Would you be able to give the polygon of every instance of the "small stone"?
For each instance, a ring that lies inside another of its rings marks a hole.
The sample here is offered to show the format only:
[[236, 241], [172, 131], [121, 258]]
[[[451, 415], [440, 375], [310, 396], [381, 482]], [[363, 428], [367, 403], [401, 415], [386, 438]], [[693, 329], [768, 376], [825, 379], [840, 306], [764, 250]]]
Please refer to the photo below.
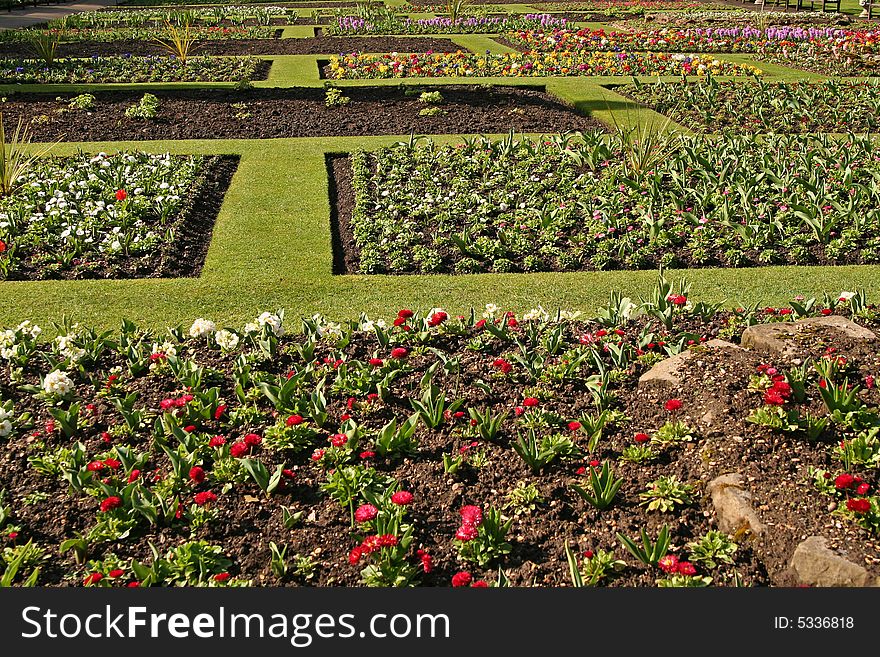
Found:
[[748, 348], [779, 355], [793, 356], [802, 346], [792, 339], [808, 328], [822, 328], [832, 330], [840, 333], [847, 337], [873, 342], [879, 339], [876, 334], [844, 317], [831, 315], [833, 316], [809, 318], [792, 322], [779, 322], [768, 324], [757, 324], [746, 328], [742, 335], [741, 342], [742, 346]]
[[720, 476], [709, 482], [707, 488], [717, 515], [719, 529], [730, 534], [734, 534], [746, 529], [756, 536], [761, 535], [765, 528], [751, 504], [752, 496], [750, 492], [743, 487], [743, 476], [737, 473], [729, 473]]
[[873, 579], [865, 568], [848, 560], [836, 553], [827, 546], [827, 539], [820, 536], [811, 536], [797, 546], [791, 560], [791, 569], [801, 584], [824, 587], [853, 587], [876, 586], [877, 582]]

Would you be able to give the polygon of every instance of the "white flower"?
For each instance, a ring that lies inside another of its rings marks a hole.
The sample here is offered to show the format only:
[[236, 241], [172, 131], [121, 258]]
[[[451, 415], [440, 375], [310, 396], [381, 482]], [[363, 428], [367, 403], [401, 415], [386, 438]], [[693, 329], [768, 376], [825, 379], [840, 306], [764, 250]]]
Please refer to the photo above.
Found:
[[560, 319], [570, 321], [576, 319], [582, 315], [582, 311], [578, 311], [560, 310]]
[[839, 296], [839, 299], [847, 301], [851, 300], [852, 298], [856, 296], [855, 292], [842, 291]]
[[239, 342], [239, 338], [237, 334], [226, 329], [222, 329], [216, 332], [215, 337], [216, 343], [223, 349], [229, 351], [235, 349]]
[[8, 420], [0, 420], [0, 438], [5, 438], [11, 433], [12, 429], [12, 423]]
[[260, 329], [256, 322], [252, 322], [245, 324], [243, 331], [247, 334], [257, 333]]
[[281, 319], [278, 315], [267, 312], [263, 312], [256, 320], [261, 328], [268, 326], [270, 327], [275, 336], [280, 337], [284, 335], [284, 330]]
[[83, 349], [76, 346], [73, 342], [77, 336], [73, 334], [62, 336], [57, 336], [55, 339], [56, 345], [59, 353], [66, 358], [74, 362], [79, 360], [86, 355], [86, 351]]
[[546, 322], [549, 318], [549, 314], [543, 307], [539, 305], [538, 308], [534, 308], [523, 314], [523, 321], [541, 321]]
[[490, 303], [485, 305], [485, 310], [482, 314], [482, 317], [486, 319], [492, 319], [499, 312], [500, 308], [495, 304]]
[[49, 373], [45, 378], [43, 383], [43, 387], [46, 393], [59, 395], [63, 396], [67, 394], [72, 390], [74, 386], [73, 382], [65, 372], [56, 370]]
[[193, 323], [189, 330], [189, 336], [193, 338], [201, 338], [213, 334], [216, 330], [216, 326], [214, 322], [203, 318], [198, 318]]

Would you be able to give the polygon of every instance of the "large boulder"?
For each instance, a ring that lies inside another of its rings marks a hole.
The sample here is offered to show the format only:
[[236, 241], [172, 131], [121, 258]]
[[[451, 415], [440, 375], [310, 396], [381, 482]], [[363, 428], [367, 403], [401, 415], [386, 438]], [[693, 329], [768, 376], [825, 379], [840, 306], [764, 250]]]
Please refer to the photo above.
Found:
[[639, 386], [655, 385], [666, 385], [675, 386], [681, 384], [679, 372], [683, 364], [707, 349], [740, 350], [740, 347], [732, 343], [718, 339], [712, 339], [698, 346], [693, 347], [659, 362], [639, 378]]
[[791, 560], [791, 568], [799, 583], [806, 585], [822, 587], [853, 587], [876, 586], [877, 582], [864, 567], [848, 560], [827, 547], [827, 539], [820, 536], [811, 536], [797, 546]]
[[756, 537], [764, 533], [765, 529], [752, 505], [752, 494], [745, 488], [742, 475], [735, 473], [728, 473], [715, 478], [707, 486], [716, 513], [719, 530], [729, 534], [738, 534], [746, 530]]
[[766, 352], [774, 355], [795, 356], [799, 350], [797, 336], [809, 330], [824, 329], [838, 332], [847, 337], [868, 341], [878, 341], [878, 336], [871, 331], [841, 316], [830, 316], [826, 317], [809, 318], [792, 322], [779, 322], [749, 326], [743, 333], [741, 341], [742, 346]]

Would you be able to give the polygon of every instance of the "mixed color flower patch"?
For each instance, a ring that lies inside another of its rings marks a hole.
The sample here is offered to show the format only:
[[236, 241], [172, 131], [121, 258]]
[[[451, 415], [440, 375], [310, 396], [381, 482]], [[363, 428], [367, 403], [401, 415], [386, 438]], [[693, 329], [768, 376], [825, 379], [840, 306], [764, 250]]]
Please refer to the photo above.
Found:
[[[128, 321], [114, 334], [63, 324], [54, 340], [29, 321], [0, 333], [2, 391], [0, 433], [7, 447], [0, 456], [0, 539], [6, 564], [17, 563], [16, 583], [108, 587], [291, 585], [439, 586], [622, 585], [662, 586], [755, 585], [786, 583], [787, 565], [772, 542], [716, 529], [705, 482], [732, 466], [755, 474], [750, 484], [761, 496], [776, 492], [783, 469], [785, 503], [766, 507], [765, 516], [778, 522], [777, 537], [796, 536], [833, 516], [841, 520], [831, 533], [870, 563], [879, 562], [869, 540], [878, 533], [877, 463], [880, 447], [875, 431], [880, 361], [865, 346], [818, 336], [804, 350], [822, 349], [798, 366], [781, 357], [771, 362], [752, 352], [719, 363], [720, 352], [701, 346], [714, 336], [735, 339], [746, 326], [843, 313], [876, 330], [880, 314], [859, 292], [792, 302], [790, 307], [727, 311], [692, 299], [687, 284], [662, 280], [640, 305], [615, 295], [594, 321], [540, 307], [519, 316], [492, 305], [458, 318], [436, 307], [424, 313], [402, 308], [392, 318], [334, 323], [316, 314], [292, 332], [282, 312], [265, 312], [242, 328], [221, 327], [205, 317], [163, 333], [146, 332]], [[701, 386], [645, 390], [638, 377], [661, 359], [690, 349], [701, 355], [682, 376], [723, 377], [708, 400]], [[721, 413], [717, 398], [736, 406], [726, 426], [739, 433], [739, 442], [713, 427], [705, 412]]]
[[[18, 43], [25, 44], [35, 37], [52, 37], [64, 42], [103, 42], [136, 40], [151, 41], [167, 37], [167, 30], [163, 28], [143, 27], [117, 27], [115, 28], [86, 28], [7, 30], [0, 32], [0, 43]], [[191, 37], [198, 40], [255, 39], [267, 39], [276, 37], [278, 31], [275, 27], [253, 26], [230, 26], [228, 27], [192, 27], [190, 33]]]
[[481, 54], [458, 51], [454, 53], [398, 54], [373, 55], [356, 53], [333, 57], [326, 69], [327, 78], [336, 79], [375, 79], [421, 77], [523, 77], [568, 76], [667, 75], [758, 75], [761, 71], [753, 66], [735, 63], [705, 55], [629, 52], [568, 52]]
[[731, 130], [754, 133], [768, 132], [812, 134], [822, 132], [875, 132], [880, 126], [880, 87], [875, 81], [776, 82], [758, 79], [751, 81], [718, 81], [711, 77], [704, 80], [691, 82], [644, 84], [637, 81], [632, 85], [617, 87], [617, 91], [638, 101], [690, 128], [708, 132]]
[[504, 17], [468, 16], [460, 18], [437, 17], [428, 19], [414, 19], [402, 17], [384, 15], [366, 18], [355, 16], [340, 17], [326, 29], [332, 35], [397, 34], [445, 34], [468, 33], [501, 33], [509, 30], [528, 29], [552, 29], [565, 27], [566, 22], [565, 18], [556, 18], [548, 14], [537, 14], [511, 15]]
[[191, 57], [184, 63], [174, 57], [154, 56], [150, 57], [108, 56], [85, 59], [59, 59], [48, 65], [43, 60], [29, 59], [0, 59], [0, 83], [39, 83], [174, 82], [231, 82], [254, 79], [258, 74], [260, 60], [250, 57]]
[[880, 153], [870, 137], [830, 138], [775, 135], [763, 138], [729, 135], [713, 138], [669, 136], [646, 153], [618, 137], [609, 143], [602, 132], [575, 137], [551, 137], [540, 141], [472, 139], [458, 145], [406, 144], [353, 156], [355, 207], [351, 221], [362, 273], [451, 273], [565, 271], [593, 269], [641, 269], [671, 266], [741, 266], [790, 263], [875, 263], [880, 261]]

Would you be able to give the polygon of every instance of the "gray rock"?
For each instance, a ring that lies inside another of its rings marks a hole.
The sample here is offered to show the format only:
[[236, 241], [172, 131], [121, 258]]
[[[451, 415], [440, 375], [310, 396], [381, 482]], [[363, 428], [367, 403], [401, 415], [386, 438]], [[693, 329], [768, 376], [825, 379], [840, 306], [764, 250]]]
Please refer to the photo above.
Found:
[[876, 582], [864, 567], [848, 560], [827, 547], [827, 540], [820, 536], [811, 536], [797, 546], [791, 560], [791, 569], [801, 584], [822, 587], [852, 587], [877, 586]]
[[706, 349], [725, 349], [740, 350], [739, 346], [721, 339], [712, 339], [698, 346], [693, 347], [659, 362], [639, 378], [639, 387], [653, 384], [662, 385], [679, 385], [681, 381], [678, 375], [680, 369], [684, 363]]
[[878, 337], [875, 333], [857, 324], [846, 318], [838, 316], [809, 318], [792, 322], [780, 322], [754, 325], [746, 328], [742, 335], [741, 343], [743, 347], [750, 348], [771, 353], [792, 356], [798, 351], [798, 344], [795, 338], [806, 329], [813, 328], [824, 328], [839, 332], [849, 337], [869, 341], [877, 341]]
[[764, 533], [765, 529], [752, 505], [752, 495], [744, 486], [742, 474], [734, 473], [728, 473], [713, 479], [707, 486], [717, 517], [719, 529], [727, 534], [737, 534], [746, 529], [754, 536], [759, 536]]

